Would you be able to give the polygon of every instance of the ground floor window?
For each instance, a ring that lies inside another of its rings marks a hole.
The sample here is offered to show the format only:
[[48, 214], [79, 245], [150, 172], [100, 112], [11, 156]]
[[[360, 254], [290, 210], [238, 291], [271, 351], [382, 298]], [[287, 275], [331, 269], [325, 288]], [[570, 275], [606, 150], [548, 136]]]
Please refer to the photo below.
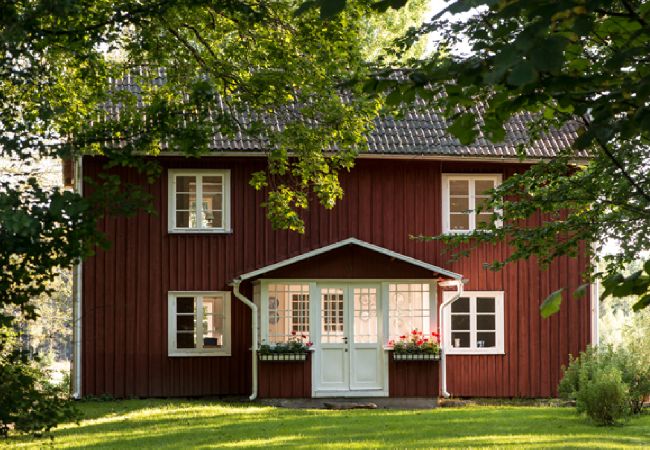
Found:
[[408, 336], [412, 331], [416, 329], [428, 336], [433, 330], [431, 326], [432, 318], [435, 317], [435, 305], [432, 305], [432, 297], [430, 284], [412, 283], [407, 284], [388, 284], [388, 291], [389, 340], [397, 340], [402, 336]]
[[231, 352], [230, 325], [230, 292], [170, 292], [168, 307], [169, 320], [168, 351], [169, 356], [208, 355], [218, 355], [229, 356]]
[[286, 342], [298, 335], [305, 342], [309, 342], [310, 328], [310, 284], [268, 284], [267, 289], [267, 309], [265, 314], [268, 326], [268, 343], [272, 344]]
[[[488, 292], [465, 292], [445, 309], [445, 319], [446, 327], [445, 338], [447, 353], [452, 354], [486, 354], [503, 353], [504, 349], [503, 306], [504, 296], [502, 291], [492, 291]], [[445, 300], [457, 294], [453, 292], [444, 292]]]

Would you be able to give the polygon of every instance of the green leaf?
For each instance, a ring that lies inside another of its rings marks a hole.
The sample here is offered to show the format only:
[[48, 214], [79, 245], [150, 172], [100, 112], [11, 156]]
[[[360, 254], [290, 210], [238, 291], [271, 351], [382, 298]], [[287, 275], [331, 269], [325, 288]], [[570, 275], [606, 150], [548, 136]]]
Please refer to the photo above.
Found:
[[521, 86], [532, 83], [536, 81], [538, 76], [537, 72], [531, 63], [527, 61], [523, 61], [515, 66], [510, 73], [507, 78], [507, 82], [511, 85], [516, 86]]
[[564, 62], [564, 57], [563, 52], [566, 42], [564, 39], [557, 37], [551, 37], [533, 48], [530, 56], [531, 61], [535, 68], [541, 71], [556, 72], [560, 70]]
[[540, 306], [540, 313], [543, 318], [547, 318], [556, 313], [560, 311], [560, 307], [562, 300], [562, 293], [564, 289], [562, 288], [557, 290], [552, 293], [544, 300]]
[[407, 4], [407, 0], [381, 0], [370, 5], [372, 9], [382, 13], [386, 11], [389, 7], [396, 10], [401, 8]]
[[647, 294], [644, 296], [638, 301], [633, 305], [633, 311], [637, 312], [638, 311], [647, 307], [650, 305], [650, 294]]
[[472, 144], [476, 138], [478, 134], [475, 128], [475, 118], [473, 114], [469, 113], [463, 113], [455, 119], [453, 123], [448, 127], [448, 131], [454, 136], [464, 145]]
[[342, 12], [345, 8], [346, 4], [346, 0], [320, 0], [320, 13], [321, 19], [328, 19], [332, 18]]
[[644, 269], [647, 274], [650, 274], [650, 260], [649, 260], [644, 263]]
[[576, 299], [582, 298], [586, 295], [588, 287], [589, 287], [589, 283], [585, 283], [581, 285], [573, 292], [573, 297]]
[[305, 1], [301, 4], [300, 5], [295, 12], [295, 16], [299, 16], [314, 8], [319, 4], [316, 0], [308, 0], [306, 1]]

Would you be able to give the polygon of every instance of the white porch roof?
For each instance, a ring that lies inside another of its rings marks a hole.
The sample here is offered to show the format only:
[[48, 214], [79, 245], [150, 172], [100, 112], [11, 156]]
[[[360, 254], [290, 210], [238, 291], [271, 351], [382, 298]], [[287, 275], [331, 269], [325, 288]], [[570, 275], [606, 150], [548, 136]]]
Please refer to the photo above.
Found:
[[284, 260], [238, 276], [232, 281], [239, 282], [258, 277], [272, 271], [328, 252], [348, 245], [355, 245], [375, 252], [439, 274], [457, 280], [462, 280], [462, 275], [425, 262], [393, 251], [361, 240], [356, 238], [348, 238], [338, 242], [310, 251], [294, 257], [288, 258]]

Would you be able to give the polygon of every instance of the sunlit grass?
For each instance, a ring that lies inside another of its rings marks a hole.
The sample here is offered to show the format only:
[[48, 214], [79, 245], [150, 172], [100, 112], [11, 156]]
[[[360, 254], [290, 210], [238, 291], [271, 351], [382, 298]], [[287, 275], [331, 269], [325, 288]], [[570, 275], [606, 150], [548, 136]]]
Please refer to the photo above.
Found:
[[327, 411], [319, 410], [295, 410], [251, 405], [204, 401], [156, 400], [131, 400], [106, 402], [83, 402], [79, 404], [86, 418], [78, 424], [64, 424], [53, 432], [54, 440], [13, 437], [0, 444], [15, 447], [40, 448], [52, 444], [58, 448], [83, 448], [92, 447], [117, 448], [281, 448], [290, 446], [308, 448], [358, 448], [395, 447], [476, 448], [487, 447], [510, 448], [615, 448], [650, 447], [650, 414], [635, 418], [625, 425], [611, 428], [596, 427], [569, 408], [488, 406], [412, 411], [380, 410]]

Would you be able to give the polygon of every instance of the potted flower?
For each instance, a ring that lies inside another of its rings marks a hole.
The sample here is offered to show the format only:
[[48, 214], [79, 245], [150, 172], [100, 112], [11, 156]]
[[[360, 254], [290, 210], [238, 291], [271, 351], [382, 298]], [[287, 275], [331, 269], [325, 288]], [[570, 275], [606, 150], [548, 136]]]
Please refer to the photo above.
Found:
[[312, 342], [305, 342], [307, 336], [303, 334], [298, 335], [296, 331], [292, 331], [292, 336], [285, 342], [276, 343], [272, 345], [266, 344], [262, 344], [258, 351], [258, 358], [262, 361], [305, 361], [310, 350], [313, 344]]
[[400, 336], [398, 340], [392, 340], [387, 344], [393, 349], [393, 359], [396, 361], [423, 361], [440, 360], [439, 334], [433, 331], [430, 336], [424, 334], [420, 331], [414, 328], [409, 335]]

